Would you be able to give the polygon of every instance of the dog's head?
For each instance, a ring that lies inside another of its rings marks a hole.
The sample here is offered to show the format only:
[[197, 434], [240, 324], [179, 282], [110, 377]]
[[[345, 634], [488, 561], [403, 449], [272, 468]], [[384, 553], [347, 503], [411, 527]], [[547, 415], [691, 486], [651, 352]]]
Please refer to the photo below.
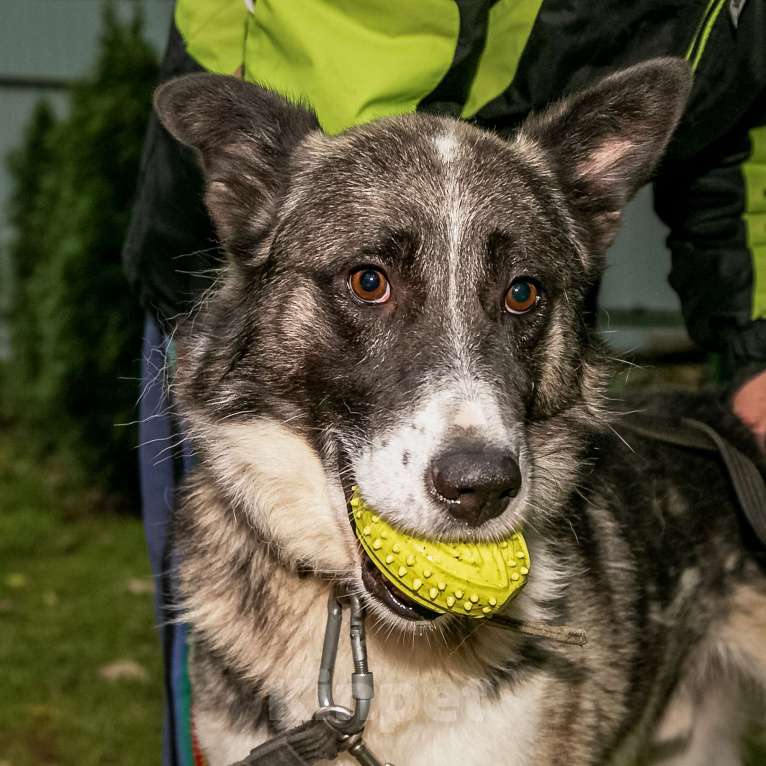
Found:
[[168, 131], [200, 154], [207, 185], [206, 201], [229, 258], [218, 283], [179, 336], [177, 388], [180, 405], [203, 461], [229, 498], [286, 559], [319, 569], [358, 577], [360, 557], [347, 517], [348, 487], [356, 483], [367, 502], [398, 529], [431, 538], [486, 540], [553, 523], [575, 476], [583, 431], [599, 418], [604, 376], [584, 319], [585, 296], [598, 279], [623, 206], [651, 174], [683, 110], [690, 84], [689, 68], [679, 60], [660, 59], [632, 67], [529, 118], [509, 141], [451, 119], [416, 114], [386, 119], [332, 137], [322, 134], [312, 113], [260, 88], [229, 77], [195, 74], [160, 87], [155, 106]]

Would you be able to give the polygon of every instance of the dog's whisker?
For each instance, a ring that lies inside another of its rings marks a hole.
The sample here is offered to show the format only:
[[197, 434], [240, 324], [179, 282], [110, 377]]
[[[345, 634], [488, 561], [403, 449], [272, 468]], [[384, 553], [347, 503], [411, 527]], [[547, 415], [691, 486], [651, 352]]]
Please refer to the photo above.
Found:
[[635, 449], [628, 443], [624, 437], [609, 424], [607, 426], [620, 440], [631, 452], [635, 454]]

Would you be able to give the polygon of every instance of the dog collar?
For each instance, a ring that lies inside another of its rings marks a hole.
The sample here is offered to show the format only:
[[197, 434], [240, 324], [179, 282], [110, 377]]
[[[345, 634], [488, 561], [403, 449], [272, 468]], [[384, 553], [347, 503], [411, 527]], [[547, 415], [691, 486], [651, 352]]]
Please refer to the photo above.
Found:
[[518, 532], [496, 543], [437, 542], [401, 533], [387, 523], [366, 504], [355, 485], [350, 503], [353, 515], [355, 532], [364, 550], [383, 576], [410, 599], [438, 613], [449, 613], [481, 619], [495, 614], [519, 592], [525, 583], [531, 566], [529, 553], [523, 535]]

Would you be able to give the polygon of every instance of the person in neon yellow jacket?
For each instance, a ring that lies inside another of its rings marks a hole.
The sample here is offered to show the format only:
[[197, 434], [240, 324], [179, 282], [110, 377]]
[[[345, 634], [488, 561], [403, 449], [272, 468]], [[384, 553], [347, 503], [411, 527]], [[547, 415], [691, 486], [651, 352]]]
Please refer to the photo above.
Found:
[[[657, 211], [670, 228], [669, 244], [674, 261], [670, 281], [679, 293], [690, 334], [705, 349], [721, 353], [728, 371], [750, 373], [766, 367], [766, 65], [761, 53], [766, 47], [766, 0], [727, 3], [722, 0], [669, 0], [658, 10], [649, 2], [626, 4], [608, 0], [382, 0], [178, 0], [174, 28], [164, 67], [166, 76], [203, 69], [221, 73], [235, 73], [312, 107], [325, 131], [331, 133], [384, 116], [418, 110], [448, 113], [502, 132], [511, 131], [533, 110], [618, 68], [658, 55], [685, 56], [695, 71], [695, 85], [686, 115], [672, 142], [655, 186]], [[155, 125], [149, 136], [141, 196], [125, 251], [128, 271], [143, 300], [165, 320], [192, 303], [200, 288], [185, 286], [177, 268], [166, 268], [167, 260], [201, 249], [197, 235], [204, 225], [194, 225], [181, 247], [151, 237], [158, 226], [174, 225], [144, 192], [157, 177], [156, 137], [163, 132]], [[170, 184], [174, 171], [169, 151], [161, 171]]]

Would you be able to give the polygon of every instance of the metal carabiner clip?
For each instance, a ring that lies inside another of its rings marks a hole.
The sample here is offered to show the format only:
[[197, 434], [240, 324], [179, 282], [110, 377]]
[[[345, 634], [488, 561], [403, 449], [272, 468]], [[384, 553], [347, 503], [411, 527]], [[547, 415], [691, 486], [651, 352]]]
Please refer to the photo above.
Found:
[[335, 665], [342, 622], [342, 613], [343, 607], [339, 596], [335, 589], [331, 589], [328, 601], [328, 614], [321, 658], [317, 689], [320, 708], [318, 715], [323, 718], [342, 735], [353, 735], [362, 731], [368, 718], [374, 693], [373, 674], [368, 671], [363, 611], [359, 596], [347, 596], [350, 603], [350, 639], [354, 670], [351, 676], [351, 692], [354, 703], [354, 710], [336, 705], [333, 696], [333, 682]]

